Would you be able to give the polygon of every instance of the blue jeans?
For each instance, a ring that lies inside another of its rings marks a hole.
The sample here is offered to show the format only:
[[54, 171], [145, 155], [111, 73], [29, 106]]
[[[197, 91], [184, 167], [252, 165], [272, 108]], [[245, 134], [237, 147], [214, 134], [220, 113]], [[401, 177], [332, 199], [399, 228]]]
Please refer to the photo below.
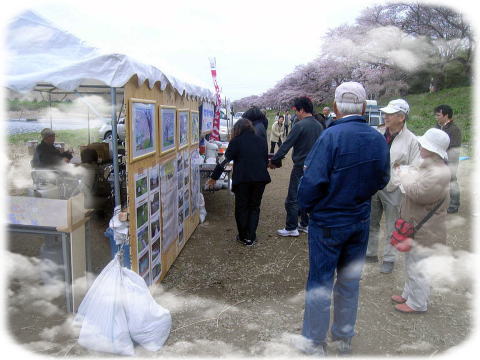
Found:
[[[317, 345], [325, 343], [330, 321], [330, 312], [331, 296], [333, 287], [333, 300], [334, 304], [333, 321], [331, 332], [333, 339], [347, 339], [353, 337], [357, 314], [359, 290], [359, 284], [365, 259], [369, 230], [369, 218], [355, 224], [333, 228], [321, 228], [311, 220], [308, 235], [310, 268], [306, 288], [304, 321], [302, 335]], [[334, 285], [335, 269], [337, 273], [337, 277]]]
[[303, 176], [303, 166], [296, 166], [294, 165], [291, 172], [288, 191], [287, 197], [285, 201], [286, 219], [286, 223], [285, 230], [293, 230], [297, 229], [298, 225], [298, 219], [300, 215], [300, 222], [301, 226], [306, 227], [308, 223], [309, 218], [306, 212], [298, 208], [298, 200], [297, 202], [298, 189], [301, 177]]

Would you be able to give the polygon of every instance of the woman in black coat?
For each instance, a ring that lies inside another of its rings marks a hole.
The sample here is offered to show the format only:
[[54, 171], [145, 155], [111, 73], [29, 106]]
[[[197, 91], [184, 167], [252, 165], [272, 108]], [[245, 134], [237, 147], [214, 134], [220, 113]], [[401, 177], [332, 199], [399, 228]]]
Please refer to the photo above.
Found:
[[247, 110], [242, 116], [242, 117], [251, 121], [257, 135], [263, 138], [267, 145], [267, 151], [268, 149], [267, 132], [268, 124], [268, 120], [265, 114], [256, 106], [253, 106]]
[[219, 178], [226, 164], [233, 160], [232, 189], [235, 195], [235, 217], [237, 225], [238, 233], [236, 240], [247, 246], [251, 246], [255, 244], [256, 240], [256, 231], [259, 219], [261, 201], [266, 184], [271, 181], [267, 168], [268, 160], [268, 154], [267, 143], [261, 136], [257, 136], [251, 121], [247, 119], [243, 118], [235, 123], [233, 130], [233, 137], [229, 144], [225, 154], [225, 159], [222, 163], [217, 165], [210, 178], [207, 182], [208, 186], [212, 187]]

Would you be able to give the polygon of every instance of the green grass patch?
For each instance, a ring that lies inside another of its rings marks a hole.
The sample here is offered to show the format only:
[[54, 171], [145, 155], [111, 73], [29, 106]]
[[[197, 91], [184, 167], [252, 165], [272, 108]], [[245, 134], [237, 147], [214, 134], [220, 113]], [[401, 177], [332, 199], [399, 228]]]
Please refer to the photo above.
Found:
[[[56, 142], [65, 142], [65, 149], [73, 149], [74, 151], [78, 151], [80, 145], [84, 145], [88, 144], [88, 129], [78, 129], [76, 130], [55, 130], [56, 136]], [[16, 134], [8, 136], [8, 144], [15, 144], [17, 145], [24, 144], [28, 141], [32, 140], [36, 140], [40, 141], [42, 136], [37, 132], [32, 132], [30, 133]], [[100, 140], [98, 134], [98, 128], [90, 128], [90, 142], [99, 142]]]
[[[409, 129], [417, 135], [422, 135], [427, 130], [435, 126], [436, 122], [433, 111], [435, 107], [442, 104], [446, 104], [452, 107], [454, 114], [454, 120], [462, 132], [462, 143], [468, 146], [472, 141], [472, 124], [471, 119], [473, 114], [472, 93], [472, 87], [462, 87], [446, 89], [433, 93], [412, 94], [405, 97], [410, 106], [410, 110], [409, 119], [407, 124]], [[269, 129], [273, 123], [274, 118], [278, 110], [267, 110], [267, 116], [269, 123]], [[380, 106], [386, 106], [389, 101], [397, 97], [385, 98], [377, 100]], [[324, 106], [328, 106], [332, 108], [332, 104], [321, 104], [315, 106], [314, 112], [320, 113]], [[291, 110], [289, 114], [294, 114]]]

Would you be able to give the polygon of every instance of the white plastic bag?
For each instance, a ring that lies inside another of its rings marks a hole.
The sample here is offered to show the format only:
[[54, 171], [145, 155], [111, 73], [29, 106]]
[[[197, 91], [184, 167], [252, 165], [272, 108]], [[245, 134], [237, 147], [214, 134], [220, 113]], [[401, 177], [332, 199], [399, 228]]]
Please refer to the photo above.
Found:
[[129, 330], [123, 302], [122, 270], [119, 259], [118, 253], [114, 258], [102, 271], [96, 279], [88, 291], [79, 307], [78, 312], [75, 318], [75, 322], [82, 324], [78, 341], [81, 346], [96, 351], [100, 351], [124, 355], [134, 355], [134, 349]]
[[123, 275], [124, 303], [128, 326], [131, 336], [134, 341], [150, 351], [157, 351], [163, 346], [169, 335], [172, 321], [170, 312], [159, 305], [151, 295], [150, 291], [143, 278], [134, 272], [126, 268], [122, 268]]
[[199, 213], [200, 223], [202, 223], [204, 222], [207, 215], [207, 212], [205, 206], [205, 201], [203, 195], [204, 194], [199, 193], [198, 196], [198, 201]]

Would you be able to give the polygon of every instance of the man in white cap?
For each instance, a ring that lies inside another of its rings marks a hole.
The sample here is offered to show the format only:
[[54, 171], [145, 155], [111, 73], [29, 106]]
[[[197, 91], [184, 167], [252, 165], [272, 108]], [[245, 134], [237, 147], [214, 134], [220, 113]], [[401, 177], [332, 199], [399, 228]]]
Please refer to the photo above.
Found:
[[363, 117], [366, 106], [366, 93], [362, 85], [356, 82], [346, 82], [336, 88], [333, 108], [338, 118], [321, 134], [304, 162], [304, 174], [298, 189], [298, 205], [310, 214], [308, 238], [309, 248], [309, 272], [306, 289], [304, 321], [302, 335], [309, 340], [306, 352], [325, 356], [326, 335], [329, 329], [331, 294], [333, 288], [334, 316], [331, 332], [332, 339], [337, 342], [339, 352], [343, 354], [351, 352], [351, 339], [354, 335], [358, 304], [359, 286], [368, 240], [371, 197], [389, 182], [390, 165], [388, 146], [381, 134], [366, 123]]
[[[378, 250], [380, 239], [380, 221], [384, 213], [386, 230], [384, 236], [383, 262], [380, 268], [380, 273], [392, 273], [396, 259], [397, 251], [390, 243], [390, 235], [394, 229], [394, 225], [399, 216], [400, 204], [402, 197], [398, 180], [393, 172], [391, 178], [386, 187], [373, 196], [370, 223], [370, 233], [367, 251], [367, 262], [378, 262]], [[387, 106], [380, 109], [384, 114], [385, 122], [385, 127], [379, 130], [384, 136], [390, 150], [390, 161], [391, 167], [402, 165], [411, 165], [419, 160], [419, 148], [417, 138], [412, 132], [407, 129], [406, 122], [410, 110], [408, 103], [402, 99], [397, 99], [389, 102]]]

